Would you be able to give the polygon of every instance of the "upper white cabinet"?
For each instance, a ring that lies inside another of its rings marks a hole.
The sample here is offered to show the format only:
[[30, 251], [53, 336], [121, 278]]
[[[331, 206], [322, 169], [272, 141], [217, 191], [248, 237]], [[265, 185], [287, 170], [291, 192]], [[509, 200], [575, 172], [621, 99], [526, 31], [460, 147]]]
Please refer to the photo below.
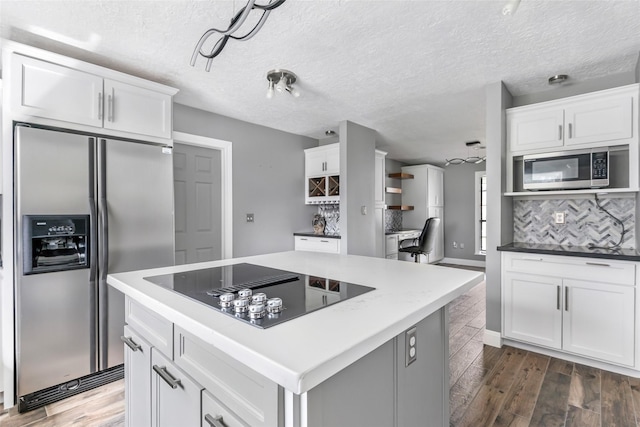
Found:
[[374, 186], [375, 206], [377, 208], [385, 208], [385, 161], [387, 153], [380, 150], [375, 150], [375, 157], [374, 176], [375, 182]]
[[442, 169], [433, 167], [428, 169], [427, 189], [428, 203], [429, 206], [444, 206], [444, 190], [443, 188], [444, 174]]
[[563, 147], [571, 149], [575, 146], [585, 147], [630, 144], [637, 141], [638, 103], [638, 84], [626, 86], [528, 106], [518, 107], [507, 110], [507, 136], [510, 151], [514, 153], [549, 151]]
[[305, 164], [306, 176], [335, 175], [339, 175], [340, 171], [340, 160], [339, 145], [337, 144], [330, 144], [305, 150]]
[[172, 97], [178, 90], [155, 83], [56, 55], [44, 51], [45, 60], [14, 53], [9, 55], [11, 75], [10, 113], [17, 121], [25, 121], [86, 131], [99, 128], [94, 132], [137, 139], [148, 137], [158, 139], [172, 139]]
[[303, 150], [305, 151], [305, 204], [333, 203], [339, 203], [340, 197], [340, 159], [339, 144], [335, 143]]

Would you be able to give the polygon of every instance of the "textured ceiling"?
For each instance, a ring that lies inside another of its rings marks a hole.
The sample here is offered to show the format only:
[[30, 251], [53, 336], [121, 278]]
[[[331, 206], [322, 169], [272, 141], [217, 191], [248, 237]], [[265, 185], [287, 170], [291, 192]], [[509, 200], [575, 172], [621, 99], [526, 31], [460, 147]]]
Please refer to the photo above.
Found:
[[[516, 14], [504, 17], [500, 12], [506, 1], [379, 1], [289, 0], [272, 12], [263, 29], [253, 38], [245, 42], [230, 41], [206, 73], [202, 58], [194, 68], [188, 64], [195, 45], [205, 29], [224, 27], [245, 1], [14, 1], [0, 0], [0, 36], [53, 51], [180, 88], [177, 102], [243, 120], [310, 137], [323, 138], [325, 129], [337, 130], [339, 121], [350, 120], [378, 131], [378, 147], [389, 152], [389, 157], [411, 163], [429, 162], [442, 163], [445, 157], [466, 156], [465, 140], [485, 140], [484, 86], [502, 80], [514, 96], [552, 90], [545, 81], [552, 74], [567, 73], [575, 83], [634, 71], [640, 49], [640, 2], [636, 0], [620, 1], [549, 1], [523, 0]], [[280, 95], [266, 100], [266, 71], [282, 67], [298, 74], [301, 98]]]

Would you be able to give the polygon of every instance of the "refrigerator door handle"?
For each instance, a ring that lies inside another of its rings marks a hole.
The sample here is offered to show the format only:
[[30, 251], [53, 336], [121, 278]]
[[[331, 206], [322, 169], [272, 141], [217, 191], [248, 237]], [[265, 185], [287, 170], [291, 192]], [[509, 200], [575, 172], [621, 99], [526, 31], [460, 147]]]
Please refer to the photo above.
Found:
[[109, 350], [106, 344], [108, 339], [108, 289], [106, 281], [108, 270], [108, 213], [106, 195], [106, 140], [98, 139], [98, 187], [100, 190], [98, 204], [98, 213], [100, 220], [98, 233], [99, 237], [99, 247], [98, 268], [99, 272], [98, 289], [99, 313], [98, 324], [98, 328], [101, 345], [99, 367], [104, 370], [107, 367]]
[[98, 326], [96, 318], [98, 310], [97, 273], [98, 275], [97, 254], [98, 237], [97, 232], [97, 220], [98, 222], [96, 202], [95, 164], [93, 160], [95, 155], [96, 142], [96, 138], [89, 138], [89, 193], [90, 227], [89, 258], [89, 278], [90, 318], [91, 319], [90, 330], [92, 331], [90, 341], [90, 361], [92, 372], [98, 371]]

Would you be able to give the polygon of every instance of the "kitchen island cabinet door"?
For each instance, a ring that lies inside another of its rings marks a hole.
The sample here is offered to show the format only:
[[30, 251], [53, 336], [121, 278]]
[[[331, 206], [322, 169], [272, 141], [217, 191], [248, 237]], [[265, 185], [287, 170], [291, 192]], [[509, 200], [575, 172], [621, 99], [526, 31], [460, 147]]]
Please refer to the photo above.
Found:
[[629, 366], [634, 366], [634, 315], [635, 287], [564, 279], [565, 287], [563, 349], [570, 352], [606, 361]]
[[124, 353], [125, 375], [125, 425], [128, 427], [147, 427], [151, 426], [151, 346], [128, 326], [125, 324], [124, 331], [123, 341], [125, 341]]
[[560, 349], [562, 344], [562, 279], [553, 277], [539, 276], [531, 274], [525, 274], [506, 272], [504, 276], [503, 300], [504, 308], [504, 337], [527, 342], [555, 349]]
[[161, 353], [153, 348], [152, 353], [152, 391], [151, 396], [152, 408], [151, 418], [153, 427], [199, 427], [201, 414], [201, 395], [202, 387], [190, 378]]

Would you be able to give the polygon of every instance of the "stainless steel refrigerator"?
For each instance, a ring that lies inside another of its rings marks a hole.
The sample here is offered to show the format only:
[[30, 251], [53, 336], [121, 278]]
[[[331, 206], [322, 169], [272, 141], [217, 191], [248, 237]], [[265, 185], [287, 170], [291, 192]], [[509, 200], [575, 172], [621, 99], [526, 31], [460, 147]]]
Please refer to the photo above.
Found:
[[16, 342], [17, 394], [21, 410], [28, 410], [122, 377], [124, 309], [124, 296], [106, 284], [106, 274], [174, 264], [173, 178], [171, 149], [157, 145], [18, 125], [15, 129], [15, 230]]

